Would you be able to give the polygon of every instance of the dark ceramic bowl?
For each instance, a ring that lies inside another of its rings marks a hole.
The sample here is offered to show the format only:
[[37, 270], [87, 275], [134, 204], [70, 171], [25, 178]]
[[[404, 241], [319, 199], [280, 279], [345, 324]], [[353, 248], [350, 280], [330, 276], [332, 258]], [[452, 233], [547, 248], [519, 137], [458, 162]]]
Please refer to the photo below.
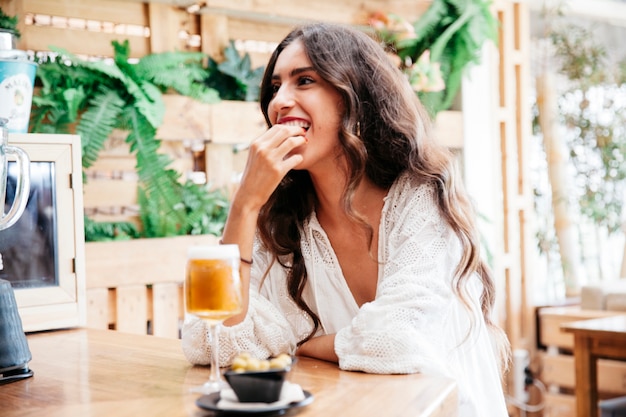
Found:
[[258, 402], [271, 403], [279, 400], [281, 391], [285, 380], [291, 366], [286, 368], [265, 370], [266, 371], [252, 371], [238, 372], [231, 370], [225, 371], [224, 376], [236, 395], [239, 401], [243, 403], [248, 402]]

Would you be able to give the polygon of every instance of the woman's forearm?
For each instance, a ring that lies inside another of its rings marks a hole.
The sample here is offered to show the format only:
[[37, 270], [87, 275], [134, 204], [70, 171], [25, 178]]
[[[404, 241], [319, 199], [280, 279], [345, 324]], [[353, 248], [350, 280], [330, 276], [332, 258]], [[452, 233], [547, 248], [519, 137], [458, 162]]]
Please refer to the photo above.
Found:
[[[258, 210], [252, 208], [240, 203], [236, 197], [234, 197], [222, 237], [222, 243], [227, 244], [237, 244], [239, 248], [241, 259], [252, 260], [254, 237], [258, 215]], [[249, 300], [250, 264], [241, 261], [240, 273], [242, 286], [243, 306], [241, 313], [226, 320], [223, 324], [230, 326], [237, 324], [243, 321], [246, 316], [248, 310]]]
[[338, 359], [334, 348], [335, 334], [326, 335], [315, 337], [306, 342], [299, 347], [296, 353], [298, 355], [311, 357], [331, 362], [337, 363]]

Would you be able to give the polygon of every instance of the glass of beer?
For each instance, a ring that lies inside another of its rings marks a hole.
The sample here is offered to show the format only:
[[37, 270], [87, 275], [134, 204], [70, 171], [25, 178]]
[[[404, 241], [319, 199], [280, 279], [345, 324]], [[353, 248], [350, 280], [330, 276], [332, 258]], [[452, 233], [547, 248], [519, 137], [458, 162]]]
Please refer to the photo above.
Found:
[[209, 329], [211, 352], [210, 378], [204, 385], [194, 390], [206, 394], [213, 392], [220, 391], [226, 384], [221, 375], [219, 364], [219, 328], [224, 320], [237, 314], [242, 311], [242, 289], [239, 271], [240, 253], [237, 245], [214, 245], [212, 246], [193, 246], [189, 248], [187, 266], [185, 286], [185, 304], [187, 313], [205, 321]]

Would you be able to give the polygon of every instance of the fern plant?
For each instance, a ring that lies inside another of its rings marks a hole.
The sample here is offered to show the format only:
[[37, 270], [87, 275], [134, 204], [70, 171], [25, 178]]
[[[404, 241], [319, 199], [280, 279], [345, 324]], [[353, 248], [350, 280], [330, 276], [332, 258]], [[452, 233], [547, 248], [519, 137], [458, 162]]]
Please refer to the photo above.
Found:
[[[406, 70], [429, 50], [430, 61], [438, 63], [446, 87], [440, 91], [418, 91], [418, 96], [432, 115], [450, 108], [460, 88], [464, 72], [468, 64], [480, 62], [481, 50], [486, 41], [497, 43], [497, 35], [498, 21], [490, 10], [491, 0], [433, 0], [424, 14], [410, 26], [410, 33], [399, 33], [386, 27], [379, 28], [377, 32], [390, 49], [400, 57], [401, 67]], [[391, 16], [397, 21], [397, 16]]]
[[209, 74], [205, 81], [206, 86], [215, 89], [219, 92], [220, 98], [227, 100], [252, 101], [258, 100], [260, 91], [260, 86], [264, 70], [264, 67], [252, 68], [250, 57], [248, 53], [240, 55], [236, 49], [233, 40], [229, 44], [224, 50], [224, 54], [225, 58], [223, 62], [219, 63], [209, 57], [209, 65], [208, 63]]
[[[126, 141], [135, 156], [139, 185], [141, 219], [146, 222], [140, 232], [130, 231], [124, 226], [124, 236], [160, 237], [196, 233], [219, 233], [226, 211], [227, 201], [224, 192], [205, 190], [192, 183], [181, 183], [179, 173], [168, 167], [172, 161], [168, 156], [159, 152], [160, 142], [156, 137], [157, 128], [162, 124], [165, 107], [161, 95], [170, 89], [208, 104], [219, 101], [218, 93], [204, 84], [208, 71], [201, 65], [207, 55], [201, 53], [171, 52], [147, 55], [135, 64], [130, 64], [128, 40], [123, 43], [113, 41], [114, 54], [113, 63], [85, 61], [62, 49], [52, 48], [57, 56], [40, 59], [35, 81], [42, 86], [38, 94], [33, 97], [30, 128], [32, 133], [75, 133], [81, 136], [83, 169], [89, 168], [97, 159], [113, 129], [127, 131]], [[88, 231], [93, 230], [96, 236], [106, 236], [106, 227], [97, 229], [90, 221], [86, 239], [91, 240]], [[205, 207], [186, 204], [199, 199], [204, 199]], [[208, 205], [207, 199], [216, 202]]]

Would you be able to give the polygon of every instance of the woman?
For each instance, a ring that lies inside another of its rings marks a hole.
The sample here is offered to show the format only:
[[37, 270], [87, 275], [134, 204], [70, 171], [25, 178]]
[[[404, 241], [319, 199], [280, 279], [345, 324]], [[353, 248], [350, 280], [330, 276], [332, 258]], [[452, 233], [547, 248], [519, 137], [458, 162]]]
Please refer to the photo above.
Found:
[[[461, 416], [506, 416], [497, 352], [506, 352], [506, 339], [489, 319], [494, 300], [494, 284], [488, 269], [479, 256], [479, 239], [471, 206], [454, 169], [452, 154], [432, 141], [427, 115], [402, 73], [390, 62], [381, 46], [362, 32], [338, 25], [314, 24], [295, 29], [279, 45], [269, 61], [261, 86], [261, 107], [270, 129], [251, 143], [249, 157], [224, 230], [223, 242], [238, 244], [243, 260], [253, 260], [242, 264], [246, 307], [240, 315], [227, 321], [220, 338], [220, 362], [224, 367], [242, 350], [262, 359], [286, 352], [337, 362], [342, 369], [378, 373], [436, 373], [451, 377], [458, 381]], [[210, 350], [203, 323], [190, 320], [183, 329], [183, 348], [189, 361], [200, 364], [209, 364]]]

